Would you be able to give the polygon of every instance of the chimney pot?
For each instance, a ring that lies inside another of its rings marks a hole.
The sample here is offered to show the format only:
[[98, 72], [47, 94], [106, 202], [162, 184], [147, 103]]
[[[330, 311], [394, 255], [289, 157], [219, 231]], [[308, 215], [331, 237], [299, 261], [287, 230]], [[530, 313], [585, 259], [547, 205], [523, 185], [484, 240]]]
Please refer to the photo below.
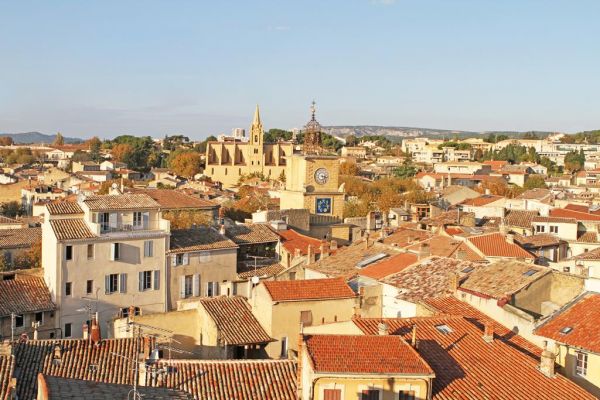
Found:
[[492, 323], [490, 322], [486, 322], [484, 326], [484, 332], [483, 337], [484, 341], [488, 343], [492, 343], [494, 339], [494, 328]]
[[449, 290], [453, 293], [454, 293], [458, 290], [459, 284], [459, 277], [457, 273], [453, 272], [451, 272], [449, 278]]
[[101, 339], [101, 334], [100, 327], [98, 321], [98, 313], [96, 313], [91, 322], [91, 330], [90, 334], [92, 343], [97, 346], [100, 343]]
[[507, 233], [506, 238], [507, 243], [512, 244], [516, 243], [514, 241], [514, 235], [512, 234], [508, 234]]
[[337, 241], [333, 240], [331, 240], [330, 245], [330, 249], [333, 250], [337, 250]]
[[311, 264], [315, 262], [315, 255], [314, 251], [313, 246], [309, 244], [308, 246], [307, 253], [307, 264]]
[[411, 343], [412, 347], [416, 349], [418, 349], [417, 332], [417, 326], [415, 323], [412, 328]]
[[83, 327], [83, 338], [84, 340], [88, 340], [89, 338], [89, 327], [87, 323], [84, 323], [82, 329]]
[[378, 325], [378, 334], [382, 336], [389, 335], [389, 325], [384, 322], [380, 322]]
[[419, 259], [421, 259], [429, 257], [431, 252], [430, 249], [429, 244], [427, 243], [421, 243], [420, 247], [419, 248]]
[[554, 352], [550, 351], [548, 348], [548, 342], [544, 340], [543, 345], [543, 350], [541, 354], [540, 361], [540, 371], [545, 375], [550, 378], [554, 376], [555, 368], [555, 356]]

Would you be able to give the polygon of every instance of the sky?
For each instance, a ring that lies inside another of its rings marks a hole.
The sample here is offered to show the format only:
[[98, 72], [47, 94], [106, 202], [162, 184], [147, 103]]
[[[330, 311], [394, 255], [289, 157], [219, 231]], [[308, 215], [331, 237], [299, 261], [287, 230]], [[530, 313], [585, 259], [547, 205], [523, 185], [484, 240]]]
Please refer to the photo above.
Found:
[[302, 127], [309, 118], [310, 101], [317, 101], [317, 119], [324, 125], [381, 125], [481, 131], [492, 130], [541, 130], [571, 132], [600, 128], [600, 32], [598, 28], [600, 1], [504, 0], [427, 0], [217, 1], [143, 0], [53, 1], [0, 0], [0, 132], [59, 132], [68, 137], [113, 137], [120, 134], [161, 136], [181, 133], [195, 139], [250, 126], [255, 105], [260, 105], [264, 129]]

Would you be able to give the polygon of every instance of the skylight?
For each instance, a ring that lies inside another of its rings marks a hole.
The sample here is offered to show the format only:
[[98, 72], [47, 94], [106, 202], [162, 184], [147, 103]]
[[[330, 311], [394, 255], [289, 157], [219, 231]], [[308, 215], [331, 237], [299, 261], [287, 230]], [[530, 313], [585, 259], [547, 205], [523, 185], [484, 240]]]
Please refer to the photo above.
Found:
[[465, 268], [460, 272], [465, 273], [469, 273], [474, 270], [474, 267], [470, 266]]
[[565, 335], [569, 333], [573, 330], [573, 328], [569, 326], [562, 328], [560, 331], [561, 334]]
[[531, 276], [538, 272], [538, 271], [534, 269], [531, 269], [522, 274], [526, 276]]
[[370, 264], [371, 264], [384, 258], [388, 256], [388, 254], [384, 253], [379, 253], [372, 256], [367, 257], [362, 260], [356, 264], [356, 268], [363, 268]]
[[443, 325], [436, 325], [435, 328], [441, 333], [446, 335], [451, 333], [453, 332], [451, 328], [445, 324], [441, 324]]

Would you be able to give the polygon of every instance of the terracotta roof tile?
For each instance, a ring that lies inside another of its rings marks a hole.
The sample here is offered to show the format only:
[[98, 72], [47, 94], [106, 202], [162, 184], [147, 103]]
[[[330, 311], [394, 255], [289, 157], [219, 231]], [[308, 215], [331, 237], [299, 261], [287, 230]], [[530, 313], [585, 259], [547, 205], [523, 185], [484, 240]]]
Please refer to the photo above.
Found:
[[[13, 344], [13, 353], [18, 367], [15, 374], [17, 381], [17, 397], [23, 399], [35, 399], [37, 392], [37, 377], [38, 373], [65, 378], [90, 380], [103, 383], [133, 384], [133, 377], [130, 359], [137, 359], [138, 352], [142, 347], [141, 342], [136, 339], [107, 339], [102, 341], [98, 347], [89, 345], [88, 340], [78, 339], [64, 339], [60, 340], [39, 340]], [[54, 349], [57, 344], [62, 349], [60, 362], [54, 361], [53, 357]]]
[[404, 341], [400, 336], [394, 335], [304, 335], [304, 343], [314, 370], [319, 373], [401, 374], [432, 375], [433, 371], [416, 350]]
[[165, 374], [157, 374], [147, 373], [146, 378], [146, 386], [165, 387], [186, 391], [198, 400], [235, 400], [258, 399], [281, 400], [297, 400], [297, 382], [296, 362], [288, 360], [237, 360], [221, 361], [199, 360], [174, 360], [172, 361], [162, 361], [155, 365], [157, 369], [168, 367], [172, 372]]
[[503, 235], [499, 233], [494, 233], [490, 234], [482, 235], [468, 238], [468, 241], [472, 244], [487, 257], [523, 258], [526, 259], [536, 259], [533, 255], [515, 243], [509, 243]]
[[400, 247], [404, 247], [413, 243], [421, 241], [430, 238], [435, 235], [432, 232], [424, 230], [419, 229], [405, 228], [400, 228], [393, 233], [385, 238], [384, 237], [383, 243], [386, 244]]
[[541, 325], [535, 330], [535, 334], [549, 338], [558, 342], [588, 350], [596, 353], [600, 353], [600, 337], [598, 334], [598, 322], [600, 319], [600, 294], [592, 293], [585, 293], [566, 306]]
[[241, 224], [226, 228], [226, 236], [239, 245], [279, 242], [279, 236], [265, 224]]
[[[132, 389], [132, 385], [114, 384], [108, 383], [98, 384], [97, 382], [75, 379], [69, 379], [45, 375], [42, 375], [48, 390], [49, 399], [56, 399], [69, 400], [82, 399], [84, 393], [86, 399], [93, 400], [106, 400], [127, 399]], [[191, 398], [188, 393], [181, 391], [164, 388], [158, 388], [142, 386], [136, 387], [142, 399], [166, 400], [175, 399], [186, 400]]]
[[83, 214], [83, 211], [78, 203], [73, 201], [55, 201], [57, 202], [48, 203], [46, 206], [50, 215], [68, 215]]
[[600, 215], [593, 214], [585, 212], [573, 211], [574, 210], [556, 208], [551, 210], [549, 215], [552, 217], [569, 218], [573, 218], [579, 221], [600, 221]]
[[120, 195], [103, 195], [89, 196], [83, 202], [88, 206], [90, 210], [96, 211], [109, 210], [126, 210], [149, 209], [157, 209], [161, 207], [156, 201], [146, 194], [124, 194]]
[[392, 275], [380, 280], [380, 282], [399, 288], [401, 292], [397, 297], [403, 300], [415, 303], [431, 297], [442, 297], [451, 294], [450, 283], [450, 278], [451, 274], [458, 274], [460, 280], [462, 278], [482, 267], [479, 264], [468, 261], [452, 258], [438, 257], [434, 256], [423, 260], [407, 268], [396, 274]]
[[212, 201], [200, 198], [200, 197], [189, 195], [178, 190], [160, 189], [132, 189], [130, 193], [141, 194], [145, 194], [149, 196], [153, 199], [160, 205], [161, 209], [180, 209], [184, 208], [191, 209], [199, 209], [214, 208], [218, 207], [218, 204]]
[[14, 357], [10, 356], [0, 356], [0, 400], [7, 400], [11, 399], [11, 382], [13, 377], [15, 364], [14, 361]]
[[578, 233], [579, 237], [578, 235], [577, 241], [579, 242], [590, 243], [597, 243], [599, 242], [598, 238], [598, 234], [597, 232], [587, 231], [589, 232]]
[[241, 297], [232, 297], [221, 296], [212, 298], [202, 298], [199, 302], [214, 321], [220, 334], [219, 339], [222, 345], [242, 345], [269, 342], [273, 340], [266, 332], [251, 312], [251, 308], [246, 299]]
[[428, 245], [428, 255], [435, 256], [456, 258], [460, 258], [458, 253], [462, 254], [462, 259], [475, 262], [480, 261], [485, 261], [485, 258], [478, 254], [462, 241], [446, 236], [436, 235], [417, 244], [404, 248], [407, 250], [418, 254], [424, 245]]
[[19, 228], [17, 229], [0, 229], [0, 249], [19, 248], [27, 248], [36, 243], [41, 242], [42, 236], [41, 228]]
[[0, 224], [19, 224], [19, 221], [15, 219], [0, 215]]
[[549, 217], [537, 216], [532, 219], [532, 222], [538, 222], [559, 223], [577, 223], [577, 220], [574, 218], [551, 217]]
[[480, 293], [498, 299], [518, 291], [551, 272], [549, 268], [531, 264], [515, 261], [503, 261], [491, 264], [471, 273], [460, 286], [460, 289], [466, 289], [472, 292]]
[[401, 253], [389, 257], [368, 266], [360, 270], [358, 274], [364, 276], [375, 279], [380, 279], [393, 274], [400, 272], [410, 265], [418, 261], [417, 255], [410, 253]]
[[266, 281], [262, 282], [271, 297], [272, 301], [320, 300], [331, 299], [340, 299], [357, 297], [356, 295], [348, 285], [343, 278], [332, 278], [328, 279], [317, 279], [284, 281]]
[[239, 247], [231, 240], [222, 235], [215, 229], [211, 227], [197, 227], [199, 228], [174, 230], [171, 233], [170, 248], [169, 253], [178, 253], [200, 251], [233, 248]]
[[[376, 335], [379, 322], [385, 322], [389, 327], [392, 334], [401, 336], [406, 340], [410, 340], [412, 329], [415, 324], [419, 354], [429, 365], [437, 375], [433, 380], [433, 400], [468, 399], [509, 399], [522, 400], [539, 399], [541, 394], [548, 399], [593, 399], [593, 396], [563, 376], [558, 374], [551, 378], [547, 377], [538, 370], [539, 361], [537, 355], [541, 353], [541, 348], [534, 355], [514, 343], [514, 332], [496, 333], [492, 343], [488, 343], [482, 338], [483, 325], [474, 318], [465, 318], [458, 316], [436, 316], [419, 318], [367, 319], [359, 318], [352, 321], [366, 334]], [[451, 331], [443, 334], [437, 327], [443, 324]]]
[[600, 247], [593, 250], [587, 251], [589, 252], [584, 252], [576, 256], [574, 256], [568, 259], [569, 260], [600, 260]]
[[12, 313], [19, 314], [43, 311], [48, 311], [56, 309], [56, 305], [52, 302], [49, 290], [42, 277], [34, 276], [30, 275], [16, 274], [14, 279], [0, 280], [0, 317], [8, 316]]
[[550, 234], [537, 234], [529, 236], [515, 235], [515, 241], [526, 249], [551, 246], [555, 246], [560, 244], [561, 240], [560, 238], [554, 235]]
[[479, 207], [487, 205], [502, 199], [504, 198], [502, 196], [488, 195], [483, 195], [476, 198], [466, 200], [461, 203], [460, 204], [468, 206], [472, 206]]
[[530, 229], [532, 228], [532, 222], [534, 218], [538, 216], [538, 211], [520, 210], [508, 210], [504, 218], [504, 222], [507, 226], [512, 227], [516, 227]]
[[281, 263], [275, 263], [277, 264], [261, 265], [257, 266], [256, 271], [253, 265], [249, 264], [239, 264], [237, 269], [239, 279], [248, 279], [256, 275], [261, 278], [263, 278], [275, 276], [282, 272], [286, 269]]
[[76, 218], [78, 219], [53, 219], [49, 221], [52, 228], [58, 240], [64, 240], [87, 239], [97, 237], [90, 229], [83, 219]]
[[301, 255], [307, 255], [308, 251], [308, 246], [312, 244], [313, 254], [319, 254], [320, 252], [321, 241], [317, 239], [301, 234], [292, 229], [289, 229], [284, 231], [279, 231], [278, 234], [284, 239], [282, 244], [289, 253], [293, 255], [296, 249], [300, 250]]

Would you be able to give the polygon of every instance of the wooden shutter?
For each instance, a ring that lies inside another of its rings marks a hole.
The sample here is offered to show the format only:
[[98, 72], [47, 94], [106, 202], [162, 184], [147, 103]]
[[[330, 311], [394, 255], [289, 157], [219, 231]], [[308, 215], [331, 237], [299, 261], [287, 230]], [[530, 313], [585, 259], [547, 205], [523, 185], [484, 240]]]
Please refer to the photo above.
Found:
[[110, 213], [109, 216], [109, 226], [112, 228], [117, 228], [117, 213]]
[[138, 275], [139, 279], [139, 283], [138, 288], [141, 293], [144, 290], [143, 287], [144, 272], [139, 272]]
[[180, 298], [185, 298], [185, 276], [181, 276], [180, 279]]
[[110, 260], [114, 261], [115, 259], [115, 243], [110, 243]]
[[120, 276], [119, 289], [120, 293], [126, 293], [127, 285], [127, 274], [125, 273], [121, 273]]
[[149, 212], [144, 212], [143, 211], [142, 216], [143, 229], [147, 230], [149, 227]]
[[189, 255], [188, 253], [184, 253], [183, 256], [183, 260], [182, 264], [184, 265], [188, 265], [189, 263]]
[[195, 274], [193, 277], [193, 296], [198, 297], [196, 296], [200, 296], [200, 274]]
[[174, 267], [176, 266], [177, 255], [176, 254], [172, 254], [171, 257], [171, 266]]
[[110, 294], [110, 275], [105, 275], [105, 294]]
[[153, 276], [153, 286], [154, 290], [159, 290], [160, 286], [160, 270], [155, 270]]
[[148, 257], [153, 257], [153, 243], [155, 243], [151, 240], [149, 241], [148, 242]]

